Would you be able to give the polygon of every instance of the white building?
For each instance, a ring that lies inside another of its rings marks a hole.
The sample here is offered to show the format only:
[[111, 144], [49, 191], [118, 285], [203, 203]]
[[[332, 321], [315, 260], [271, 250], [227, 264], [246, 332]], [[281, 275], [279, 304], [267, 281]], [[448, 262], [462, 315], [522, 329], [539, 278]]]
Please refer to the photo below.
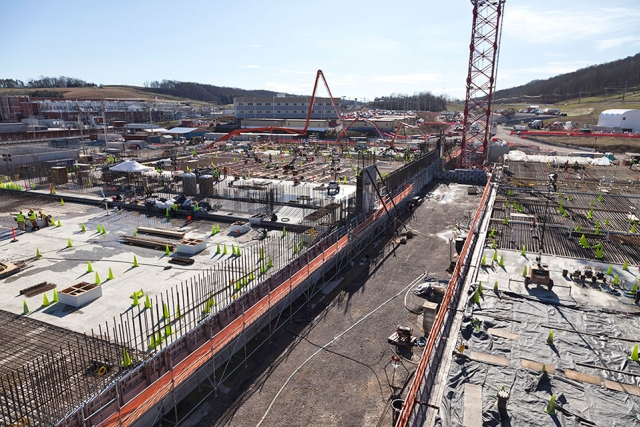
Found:
[[622, 109], [609, 109], [611, 110], [606, 110], [601, 113], [598, 120], [598, 130], [617, 132], [622, 132], [640, 133], [640, 110]]

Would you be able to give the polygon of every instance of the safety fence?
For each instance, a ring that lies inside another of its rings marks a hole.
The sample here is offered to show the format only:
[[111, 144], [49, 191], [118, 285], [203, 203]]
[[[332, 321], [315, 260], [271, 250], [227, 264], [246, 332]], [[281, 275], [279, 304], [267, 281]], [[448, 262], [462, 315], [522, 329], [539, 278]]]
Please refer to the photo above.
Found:
[[[80, 409], [69, 415], [60, 425], [67, 427], [95, 425], [108, 426], [133, 426], [150, 413], [151, 409], [170, 399], [171, 394], [175, 397], [176, 390], [194, 380], [199, 372], [215, 372], [216, 367], [244, 347], [246, 356], [246, 342], [248, 334], [254, 334], [267, 327], [271, 328], [273, 318], [278, 316], [278, 312], [291, 305], [306, 289], [308, 279], [333, 267], [338, 258], [351, 251], [353, 243], [384, 225], [387, 212], [380, 208], [375, 214], [350, 230], [342, 228], [329, 235], [267, 279], [250, 289], [212, 316], [207, 318], [163, 350], [139, 365]], [[390, 212], [394, 205], [400, 208], [413, 193], [415, 185], [407, 182], [393, 197], [386, 198], [384, 202]], [[426, 169], [421, 179], [427, 179]]]
[[476, 236], [487, 208], [487, 203], [491, 189], [490, 180], [486, 185], [478, 209], [471, 225], [470, 230], [451, 277], [438, 313], [435, 319], [412, 383], [407, 394], [404, 404], [395, 426], [400, 427], [411, 425], [422, 425], [420, 421], [425, 419], [428, 400], [435, 384], [439, 366], [444, 355], [444, 351], [448, 342], [447, 337], [449, 335], [469, 267], [473, 252]]

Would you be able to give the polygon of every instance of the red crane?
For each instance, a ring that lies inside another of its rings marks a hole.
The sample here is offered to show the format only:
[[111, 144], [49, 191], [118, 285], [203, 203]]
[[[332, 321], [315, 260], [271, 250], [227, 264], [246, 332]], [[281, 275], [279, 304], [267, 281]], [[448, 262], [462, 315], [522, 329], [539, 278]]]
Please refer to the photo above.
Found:
[[[225, 141], [233, 138], [233, 136], [247, 133], [264, 132], [278, 132], [286, 134], [297, 134], [306, 135], [309, 125], [310, 119], [315, 101], [316, 93], [319, 79], [322, 78], [339, 121], [344, 129], [344, 126], [340, 112], [336, 105], [322, 70], [318, 70], [317, 73], [311, 98], [304, 128], [302, 130], [293, 128], [272, 126], [268, 127], [248, 128], [237, 129], [218, 139], [218, 141]], [[205, 150], [209, 149], [217, 143], [213, 142], [205, 147]]]
[[485, 161], [488, 143], [490, 139], [491, 123], [491, 103], [496, 81], [499, 48], [502, 28], [502, 19], [505, 0], [471, 0], [473, 7], [473, 15], [469, 65], [466, 86], [466, 98], [464, 110], [464, 119], [460, 160], [460, 167], [482, 166]]

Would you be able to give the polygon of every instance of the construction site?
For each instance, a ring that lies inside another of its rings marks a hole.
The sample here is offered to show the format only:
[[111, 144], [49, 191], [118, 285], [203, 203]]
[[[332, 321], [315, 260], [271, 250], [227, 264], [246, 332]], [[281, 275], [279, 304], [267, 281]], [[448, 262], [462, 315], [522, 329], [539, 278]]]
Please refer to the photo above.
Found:
[[[33, 161], [33, 149], [17, 148], [0, 168], [11, 180], [0, 184], [0, 423], [7, 426], [113, 427], [172, 426], [404, 426], [633, 425], [640, 421], [640, 363], [638, 330], [640, 267], [640, 170], [637, 165], [581, 157], [505, 155], [490, 164], [491, 111], [504, 2], [473, 1], [473, 21], [462, 140], [459, 144], [444, 137], [421, 139], [415, 151], [396, 140], [404, 123], [380, 146], [365, 150], [339, 142], [347, 131], [321, 70], [317, 73], [304, 130], [274, 127], [238, 130], [202, 148], [120, 162], [114, 158], [62, 167], [53, 156]], [[305, 139], [320, 78], [324, 83], [341, 125], [337, 140], [324, 143]], [[253, 144], [222, 146], [236, 135], [260, 134]]]

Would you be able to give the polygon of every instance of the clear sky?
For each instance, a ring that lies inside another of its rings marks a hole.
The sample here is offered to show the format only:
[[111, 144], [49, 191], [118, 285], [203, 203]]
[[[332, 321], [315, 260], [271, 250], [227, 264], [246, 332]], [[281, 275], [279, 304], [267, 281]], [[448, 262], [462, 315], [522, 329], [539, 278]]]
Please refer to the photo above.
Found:
[[[0, 6], [0, 77], [24, 80], [41, 76], [69, 76], [100, 84], [143, 85], [145, 81], [169, 79], [251, 89], [264, 89], [306, 95], [311, 93], [316, 70], [323, 69], [334, 96], [365, 99], [397, 93], [406, 94], [427, 90], [435, 94], [445, 93], [453, 97], [464, 98], [471, 30], [472, 6], [469, 0], [405, 0], [401, 1], [311, 0], [199, 0], [170, 1], [164, 0], [56, 1], [4, 0]], [[502, 89], [640, 53], [640, 0], [537, 0], [506, 0], [497, 87]]]

